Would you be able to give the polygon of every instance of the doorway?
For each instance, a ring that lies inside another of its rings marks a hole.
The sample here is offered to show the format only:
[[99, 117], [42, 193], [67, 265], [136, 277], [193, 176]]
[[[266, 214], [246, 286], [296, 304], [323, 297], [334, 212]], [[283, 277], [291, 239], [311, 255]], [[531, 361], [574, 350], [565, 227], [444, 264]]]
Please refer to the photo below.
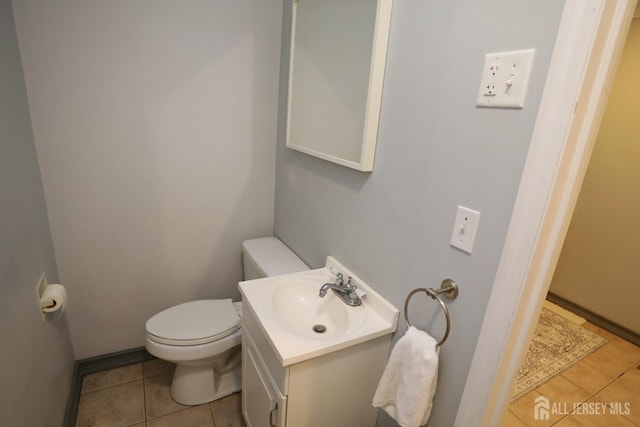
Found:
[[510, 399], [516, 374], [523, 360], [553, 274], [591, 151], [616, 66], [636, 4], [636, 0], [566, 0], [559, 31], [538, 117], [503, 252], [480, 336], [456, 419], [456, 426], [477, 425], [498, 425]]
[[636, 189], [640, 179], [640, 63], [640, 16], [636, 16], [632, 21], [618, 68], [578, 199], [550, 287], [548, 298], [557, 304], [640, 346], [640, 313], [637, 308], [640, 297], [640, 271], [637, 267], [640, 250], [640, 232], [636, 218], [640, 217], [640, 192]]
[[[545, 414], [548, 424], [585, 425], [640, 425], [640, 313], [636, 307], [640, 297], [640, 273], [636, 274], [637, 256], [640, 252], [640, 233], [635, 228], [634, 219], [640, 215], [640, 194], [637, 190], [640, 174], [640, 123], [638, 119], [640, 104], [640, 12], [632, 22], [582, 186], [545, 303], [524, 363], [519, 372], [515, 390], [503, 426], [540, 425], [540, 414], [535, 407], [537, 403], [555, 403], [556, 407]], [[598, 408], [597, 413], [588, 413], [586, 409]]]

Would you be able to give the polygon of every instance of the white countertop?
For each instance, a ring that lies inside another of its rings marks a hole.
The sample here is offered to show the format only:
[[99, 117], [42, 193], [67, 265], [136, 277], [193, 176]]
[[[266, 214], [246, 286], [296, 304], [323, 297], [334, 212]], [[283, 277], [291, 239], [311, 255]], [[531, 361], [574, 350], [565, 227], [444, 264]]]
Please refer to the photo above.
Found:
[[[332, 257], [327, 257], [327, 265], [323, 268], [268, 278], [240, 282], [239, 287], [244, 303], [251, 309], [280, 360], [283, 367], [349, 347], [396, 331], [399, 310]], [[324, 298], [319, 298], [318, 291], [324, 283], [336, 281], [330, 270], [332, 266], [343, 274], [345, 279], [350, 276], [356, 285], [367, 294], [361, 306], [351, 307], [342, 302], [333, 292], [329, 291]], [[313, 333], [312, 326], [316, 323], [326, 324], [327, 332], [323, 334]]]

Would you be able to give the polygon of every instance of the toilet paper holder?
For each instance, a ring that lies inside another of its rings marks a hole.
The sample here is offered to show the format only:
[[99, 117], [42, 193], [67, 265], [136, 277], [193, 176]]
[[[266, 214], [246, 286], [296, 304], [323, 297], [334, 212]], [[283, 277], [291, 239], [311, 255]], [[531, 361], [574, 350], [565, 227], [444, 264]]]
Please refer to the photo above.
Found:
[[66, 290], [64, 286], [60, 284], [48, 284], [45, 273], [43, 273], [36, 287], [36, 294], [41, 317], [44, 322], [46, 314], [60, 310], [60, 314], [58, 318], [61, 318], [65, 309], [67, 298]]

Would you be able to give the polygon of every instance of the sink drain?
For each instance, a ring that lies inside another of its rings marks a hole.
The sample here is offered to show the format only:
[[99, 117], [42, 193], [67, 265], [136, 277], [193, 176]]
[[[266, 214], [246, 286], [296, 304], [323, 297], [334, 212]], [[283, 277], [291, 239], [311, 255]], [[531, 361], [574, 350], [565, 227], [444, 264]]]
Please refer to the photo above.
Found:
[[326, 332], [326, 328], [324, 325], [320, 324], [317, 324], [313, 326], [312, 329], [315, 333], [322, 333]]

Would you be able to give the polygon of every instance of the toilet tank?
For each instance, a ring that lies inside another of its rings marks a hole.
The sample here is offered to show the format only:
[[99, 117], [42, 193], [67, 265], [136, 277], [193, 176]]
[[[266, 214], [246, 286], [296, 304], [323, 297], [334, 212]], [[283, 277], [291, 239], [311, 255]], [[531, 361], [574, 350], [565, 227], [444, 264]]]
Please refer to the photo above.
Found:
[[242, 247], [242, 256], [243, 262], [244, 280], [250, 280], [308, 270], [308, 266], [281, 241], [275, 237], [266, 237], [243, 241]]

